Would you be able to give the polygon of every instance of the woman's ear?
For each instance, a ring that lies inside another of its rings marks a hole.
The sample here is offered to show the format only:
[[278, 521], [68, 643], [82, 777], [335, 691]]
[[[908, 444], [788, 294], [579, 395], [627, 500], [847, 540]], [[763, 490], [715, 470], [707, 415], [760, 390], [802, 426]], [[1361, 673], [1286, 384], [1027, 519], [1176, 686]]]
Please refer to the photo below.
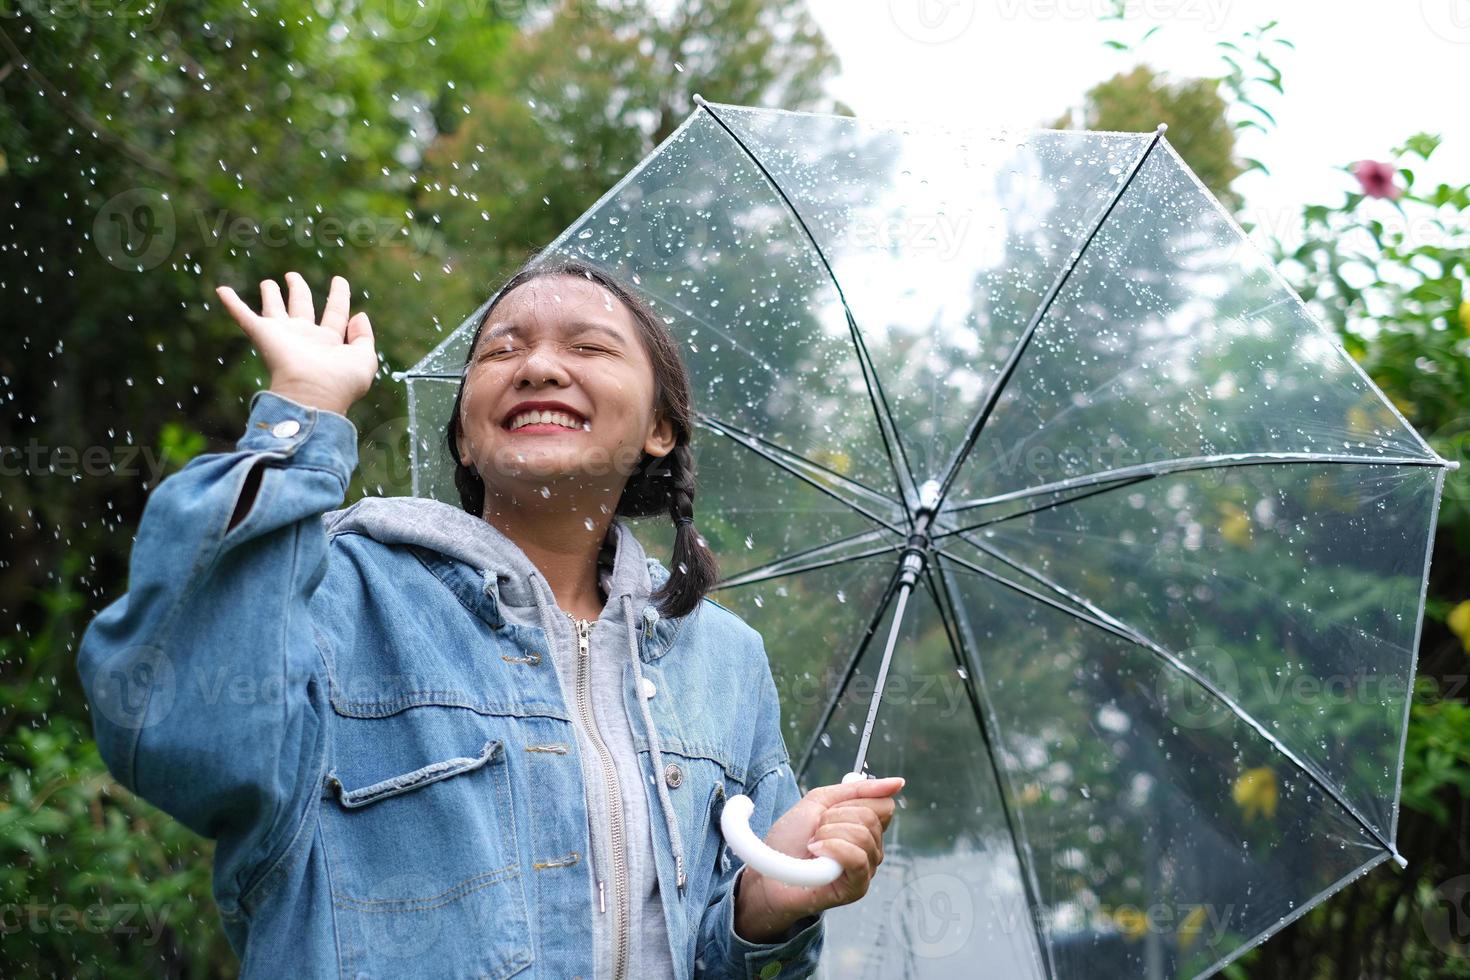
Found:
[[672, 421], [666, 417], [665, 413], [658, 411], [655, 418], [655, 423], [649, 437], [645, 440], [644, 451], [654, 456], [661, 457], [665, 456], [674, 449], [677, 444], [677, 439]]

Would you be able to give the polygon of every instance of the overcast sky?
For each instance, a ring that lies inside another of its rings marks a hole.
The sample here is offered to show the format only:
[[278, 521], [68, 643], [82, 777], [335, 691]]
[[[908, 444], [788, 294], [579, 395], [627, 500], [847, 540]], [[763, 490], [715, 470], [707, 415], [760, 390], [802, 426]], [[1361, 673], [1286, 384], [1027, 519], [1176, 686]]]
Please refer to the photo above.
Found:
[[[1272, 175], [1248, 174], [1235, 184], [1248, 203], [1242, 217], [1289, 240], [1304, 203], [1339, 203], [1342, 191], [1357, 187], [1352, 178], [1331, 168], [1366, 157], [1387, 159], [1390, 149], [1418, 130], [1437, 132], [1444, 138], [1429, 167], [1416, 167], [1416, 188], [1426, 180], [1462, 183], [1470, 178], [1470, 0], [1313, 0], [1285, 3], [1262, 0], [1129, 0], [1130, 19], [1124, 23], [1098, 21], [1106, 0], [809, 0], [810, 7], [843, 63], [832, 89], [858, 115], [917, 118], [971, 116], [979, 126], [1018, 127], [1042, 125], [1078, 103], [1088, 87], [1141, 61], [1181, 77], [1219, 75], [1225, 70], [1216, 41], [1241, 41], [1242, 34], [1275, 18], [1281, 22], [1272, 34], [1293, 41], [1296, 50], [1274, 45], [1273, 59], [1283, 73], [1284, 96], [1262, 88], [1262, 102], [1279, 122], [1268, 134], [1246, 129], [1237, 151], [1265, 162]], [[1135, 41], [1153, 24], [1162, 28], [1134, 51], [1118, 52], [1103, 46], [1107, 38]]]

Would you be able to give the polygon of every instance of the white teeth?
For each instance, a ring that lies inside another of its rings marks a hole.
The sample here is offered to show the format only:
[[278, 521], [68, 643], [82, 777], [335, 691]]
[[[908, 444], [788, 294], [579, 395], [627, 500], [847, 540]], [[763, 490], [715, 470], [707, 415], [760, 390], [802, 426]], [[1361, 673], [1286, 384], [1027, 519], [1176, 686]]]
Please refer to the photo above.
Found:
[[572, 429], [582, 428], [582, 423], [576, 418], [563, 412], [533, 410], [517, 415], [512, 419], [508, 428], [514, 430], [527, 425], [545, 423], [555, 424]]

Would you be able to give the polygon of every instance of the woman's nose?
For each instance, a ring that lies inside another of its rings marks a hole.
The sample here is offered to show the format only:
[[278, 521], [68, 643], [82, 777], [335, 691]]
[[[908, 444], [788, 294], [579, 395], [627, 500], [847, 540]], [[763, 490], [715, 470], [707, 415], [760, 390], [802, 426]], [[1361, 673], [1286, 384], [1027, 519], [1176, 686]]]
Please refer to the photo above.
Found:
[[557, 355], [543, 345], [538, 345], [529, 352], [523, 361], [514, 382], [518, 387], [527, 384], [541, 384], [551, 381], [563, 385], [570, 381], [565, 366]]

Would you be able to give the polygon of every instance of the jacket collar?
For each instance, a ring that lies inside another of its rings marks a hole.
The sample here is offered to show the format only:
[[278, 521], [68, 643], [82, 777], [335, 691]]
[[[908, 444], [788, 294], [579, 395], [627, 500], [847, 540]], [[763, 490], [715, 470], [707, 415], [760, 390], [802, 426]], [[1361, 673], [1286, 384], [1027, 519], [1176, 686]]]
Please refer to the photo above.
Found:
[[[537, 608], [536, 590], [543, 590], [543, 599], [554, 604], [543, 578], [521, 548], [494, 525], [452, 504], [433, 498], [405, 496], [364, 497], [347, 507], [326, 512], [322, 518], [328, 535], [359, 533], [386, 544], [406, 545], [463, 603], [497, 630], [507, 623], [507, 606], [530, 610]], [[606, 602], [620, 605], [622, 595], [630, 595], [638, 622], [641, 659], [650, 663], [667, 653], [684, 617], [663, 619], [648, 596], [668, 580], [671, 572], [657, 559], [649, 556], [623, 518], [615, 517], [607, 532], [616, 549]]]

